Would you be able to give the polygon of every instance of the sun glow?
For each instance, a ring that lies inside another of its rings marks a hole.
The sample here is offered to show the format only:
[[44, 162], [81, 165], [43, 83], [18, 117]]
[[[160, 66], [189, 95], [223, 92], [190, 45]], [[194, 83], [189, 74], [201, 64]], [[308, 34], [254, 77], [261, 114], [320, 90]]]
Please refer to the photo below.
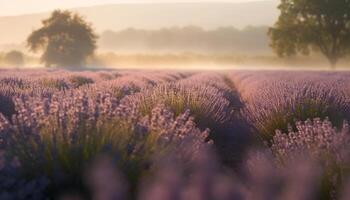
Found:
[[[50, 11], [54, 9], [61, 8], [61, 9], [68, 8], [82, 7], [98, 5], [109, 4], [132, 3], [164, 3], [185, 2], [217, 2], [213, 0], [73, 0], [75, 1], [69, 0], [33, 0], [29, 1], [25, 0], [14, 0], [10, 1], [6, 0], [0, 0], [0, 16], [17, 15], [33, 13], [41, 12]], [[221, 2], [233, 2], [231, 3], [240, 2], [248, 2], [253, 0], [224, 0]], [[265, 0], [260, 0], [260, 1], [264, 1]], [[255, 1], [259, 1], [259, 0], [255, 0]]]

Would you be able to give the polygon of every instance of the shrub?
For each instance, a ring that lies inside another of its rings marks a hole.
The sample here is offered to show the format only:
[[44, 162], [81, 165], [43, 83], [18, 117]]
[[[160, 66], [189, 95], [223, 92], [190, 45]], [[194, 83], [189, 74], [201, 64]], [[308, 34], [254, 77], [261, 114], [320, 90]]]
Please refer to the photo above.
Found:
[[58, 89], [59, 90], [65, 90], [69, 88], [67, 82], [66, 84], [65, 80], [61, 79], [48, 78], [44, 78], [40, 80], [41, 85], [45, 87]]
[[257, 131], [266, 142], [271, 140], [276, 129], [278, 129], [284, 132], [288, 131], [287, 127], [289, 127], [295, 130], [294, 124], [299, 120], [303, 121], [318, 117], [322, 119], [329, 118], [337, 127], [341, 127], [344, 119], [350, 119], [350, 108], [344, 96], [340, 93], [323, 88], [321, 85], [315, 86], [310, 85], [303, 88], [297, 88], [293, 95], [289, 96], [279, 96], [276, 92], [274, 101], [267, 105], [253, 104], [248, 105], [244, 114], [247, 116], [254, 126]]
[[1, 91], [0, 94], [0, 113], [7, 117], [9, 119], [11, 119], [12, 115], [15, 114], [15, 105], [13, 101], [11, 93], [8, 91]]
[[18, 51], [11, 51], [7, 53], [6, 53], [4, 57], [5, 62], [9, 65], [14, 65], [15, 67], [19, 67], [24, 65], [24, 56], [22, 52]]
[[104, 80], [112, 80], [116, 78], [118, 78], [118, 76], [116, 73], [115, 75], [106, 73], [99, 73], [99, 77]]
[[19, 170], [25, 180], [31, 180], [41, 176], [47, 177], [50, 181], [49, 194], [56, 195], [69, 189], [75, 189], [79, 192], [87, 192], [82, 179], [84, 169], [98, 154], [107, 154], [117, 160], [117, 165], [126, 175], [130, 183], [135, 187], [139, 179], [152, 165], [152, 160], [155, 153], [159, 156], [175, 149], [182, 149], [184, 145], [190, 143], [191, 148], [186, 151], [195, 155], [197, 147], [205, 145], [204, 141], [208, 134], [198, 130], [187, 112], [174, 119], [174, 115], [168, 110], [163, 107], [157, 107], [153, 109], [149, 117], [141, 117], [133, 107], [118, 106], [115, 99], [109, 96], [100, 95], [95, 99], [90, 99], [82, 92], [69, 92], [62, 96], [54, 96], [50, 98], [36, 98], [23, 101], [18, 98], [16, 102], [18, 114], [13, 119], [13, 124], [3, 119], [0, 125], [5, 149], [8, 157], [17, 158], [20, 164]]
[[331, 122], [327, 119], [323, 121], [319, 119], [314, 119], [313, 121], [309, 120], [302, 122], [296, 122], [297, 131], [290, 130], [288, 133], [282, 133], [281, 131], [277, 131], [275, 136], [273, 137], [271, 149], [280, 165], [287, 165], [298, 160], [301, 156], [319, 164], [319, 166], [323, 169], [324, 173], [322, 179], [321, 190], [321, 194], [322, 199], [330, 199], [332, 195], [337, 193], [341, 187], [349, 177], [348, 175], [350, 171], [349, 165], [350, 147], [350, 140], [348, 124], [345, 123], [342, 130], [338, 131], [333, 127]]
[[9, 87], [15, 89], [26, 89], [30, 88], [31, 84], [29, 84], [29, 82], [21, 78], [17, 77], [5, 77], [0, 79], [0, 83], [2, 86]]
[[140, 111], [143, 115], [149, 114], [153, 106], [161, 103], [167, 106], [177, 115], [189, 109], [194, 117], [195, 120], [199, 127], [204, 128], [208, 127], [212, 129], [218, 128], [221, 125], [230, 120], [232, 109], [230, 106], [230, 102], [225, 99], [222, 93], [215, 88], [208, 86], [187, 85], [177, 84], [165, 84], [144, 91], [133, 96], [127, 98], [123, 100], [128, 104], [137, 106]]
[[79, 87], [87, 84], [91, 84], [95, 82], [90, 78], [88, 78], [83, 76], [75, 75], [74, 75], [69, 78], [70, 83], [72, 84], [74, 88], [78, 88]]

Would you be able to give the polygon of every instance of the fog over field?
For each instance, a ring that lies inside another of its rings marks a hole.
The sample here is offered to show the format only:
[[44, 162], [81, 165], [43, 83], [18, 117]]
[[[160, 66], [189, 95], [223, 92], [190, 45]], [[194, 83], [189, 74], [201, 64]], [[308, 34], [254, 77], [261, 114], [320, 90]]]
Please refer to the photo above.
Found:
[[[274, 67], [279, 66], [318, 67], [328, 67], [328, 60], [318, 51], [311, 51], [311, 56], [303, 56], [279, 58], [271, 46], [272, 39], [268, 34], [269, 29], [274, 26], [280, 13], [277, 7], [280, 2], [276, 0], [222, 0], [218, 1], [208, 0], [159, 0], [155, 1], [149, 0], [104, 0], [100, 1], [94, 0], [89, 1], [79, 0], [73, 2], [66, 0], [53, 0], [49, 1], [35, 0], [35, 4], [18, 0], [1, 3], [0, 12], [0, 27], [1, 31], [0, 44], [0, 66], [6, 65], [5, 58], [6, 53], [15, 50], [20, 51], [25, 55], [24, 62], [26, 66], [43, 66], [40, 62], [40, 52], [29, 51], [26, 41], [30, 34], [42, 26], [41, 22], [49, 17], [52, 11], [56, 9], [68, 9], [80, 15], [90, 24], [98, 37], [94, 56], [88, 61], [88, 65], [95, 66], [126, 68], [134, 67], [153, 68], [168, 66], [177, 67], [184, 64], [202, 68], [235, 66], [253, 66]], [[349, 62], [349, 57], [344, 56], [338, 65], [345, 68]]]
[[0, 0], [0, 200], [254, 200], [350, 200], [350, 0], [10, 0]]
[[[100, 50], [106, 48], [106, 50], [116, 50], [114, 47], [107, 46], [102, 42], [106, 42], [106, 31], [110, 31], [119, 32], [129, 28], [140, 29], [146, 31], [161, 31], [165, 28], [170, 29], [183, 28], [189, 26], [195, 26], [205, 30], [209, 30], [214, 31], [221, 27], [229, 27], [237, 29], [244, 29], [249, 26], [260, 27], [271, 26], [277, 18], [278, 14], [276, 7], [278, 2], [270, 0], [265, 1], [241, 2], [198, 2], [168, 3], [164, 1], [156, 3], [128, 3], [101, 5], [71, 9], [78, 12], [85, 17], [87, 21], [91, 22], [102, 40]], [[50, 9], [48, 12], [42, 12], [30, 14], [26, 11], [27, 14], [21, 15], [15, 12], [10, 16], [4, 16], [4, 14], [0, 14], [0, 25], [1, 29], [0, 46], [0, 50], [7, 50], [15, 48], [24, 49], [24, 43], [29, 33], [34, 29], [39, 27], [42, 19], [48, 18]], [[267, 37], [263, 38], [259, 37], [260, 41], [256, 44], [261, 48], [266, 48], [266, 44], [261, 47], [261, 43], [266, 43]], [[124, 47], [127, 50], [140, 48], [131, 45], [130, 49], [125, 43], [123, 46], [116, 49], [119, 50]], [[186, 51], [192, 51], [194, 48], [179, 47]], [[260, 30], [260, 35], [265, 35], [265, 29]], [[142, 47], [141, 50], [148, 50]]]

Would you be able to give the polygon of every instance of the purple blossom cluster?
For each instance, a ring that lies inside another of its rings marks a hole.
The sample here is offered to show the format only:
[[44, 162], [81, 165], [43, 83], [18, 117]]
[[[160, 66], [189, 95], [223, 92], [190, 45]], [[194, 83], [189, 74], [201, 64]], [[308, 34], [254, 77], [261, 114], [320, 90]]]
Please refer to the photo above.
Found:
[[[75, 72], [51, 69], [47, 70], [2, 70], [0, 77], [0, 199], [98, 199], [102, 200], [135, 199], [145, 200], [170, 199], [211, 199], [228, 200], [259, 199], [263, 200], [280, 199], [348, 199], [350, 194], [349, 159], [349, 132], [346, 120], [350, 120], [348, 73], [325, 72], [237, 71], [227, 73], [211, 72], [117, 71], [89, 71]], [[268, 145], [260, 145], [261, 136]]]
[[312, 121], [308, 120], [304, 122], [296, 122], [297, 131], [289, 130], [289, 133], [283, 133], [278, 129], [272, 141], [273, 144], [271, 148], [275, 155], [281, 158], [281, 162], [292, 161], [294, 157], [299, 157], [301, 153], [309, 158], [321, 159], [325, 155], [330, 156], [340, 163], [344, 163], [348, 157], [349, 156], [343, 153], [348, 153], [350, 140], [349, 133], [349, 129], [348, 125], [345, 121], [343, 127], [339, 132], [333, 127], [331, 122], [327, 119], [322, 122], [318, 117]]
[[[49, 97], [56, 93], [75, 90], [83, 90], [90, 96], [94, 96], [100, 93], [109, 93], [115, 97], [121, 99], [126, 96], [139, 92], [144, 89], [167, 82], [174, 82], [191, 75], [187, 73], [176, 72], [172, 73], [150, 72], [129, 72], [125, 71], [121, 72], [109, 72], [110, 79], [106, 80], [100, 75], [108, 72], [72, 72], [60, 70], [30, 70], [26, 71], [4, 70], [0, 75], [0, 100], [0, 112], [5, 114], [9, 119], [14, 112], [13, 99], [23, 96], [42, 97], [42, 96]], [[79, 83], [79, 80], [86, 80]]]
[[[145, 115], [149, 114], [152, 108], [158, 104], [166, 104], [176, 116], [186, 111], [190, 110], [195, 122], [201, 130], [210, 129], [210, 139], [213, 139], [215, 144], [218, 144], [221, 155], [233, 155], [232, 148], [240, 152], [247, 142], [247, 136], [242, 133], [238, 133], [238, 129], [235, 123], [237, 121], [235, 117], [239, 111], [239, 107], [236, 103], [237, 98], [235, 94], [225, 80], [224, 75], [213, 73], [197, 73], [173, 83], [166, 83], [145, 89], [141, 92], [128, 96], [121, 100], [123, 104], [135, 107], [139, 110], [141, 114]], [[231, 160], [230, 156], [226, 156], [223, 159]]]
[[215, 88], [210, 86], [196, 85], [168, 84], [165, 84], [144, 91], [135, 95], [125, 98], [124, 102], [129, 105], [134, 105], [140, 108], [141, 112], [146, 114], [149, 113], [153, 106], [157, 104], [162, 103], [168, 106], [177, 114], [181, 113], [187, 109], [190, 109], [199, 123], [203, 122], [207, 125], [214, 124], [222, 124], [229, 120], [232, 109], [231, 109], [229, 101], [225, 98], [221, 92]]
[[[206, 140], [208, 136], [208, 131], [201, 132], [196, 126], [188, 111], [175, 118], [173, 114], [163, 106], [156, 106], [149, 116], [143, 117], [133, 108], [117, 104], [115, 99], [109, 95], [100, 94], [97, 98], [91, 99], [83, 92], [75, 93], [63, 93], [59, 96], [55, 94], [50, 98], [44, 98], [16, 99], [16, 107], [18, 114], [14, 116], [11, 123], [5, 117], [1, 118], [1, 134], [2, 148], [7, 157], [18, 160], [17, 170], [26, 177], [37, 177], [44, 176], [50, 181], [50, 185], [63, 185], [75, 179], [83, 169], [84, 164], [89, 163], [96, 156], [100, 154], [108, 154], [118, 158], [118, 168], [131, 178], [152, 166], [152, 160], [156, 157], [162, 157], [167, 155], [171, 152], [181, 157], [181, 162], [186, 162], [194, 157], [200, 149], [209, 144]], [[4, 188], [0, 188], [6, 192], [11, 192]]]
[[350, 107], [348, 95], [345, 91], [344, 79], [347, 73], [335, 73], [319, 72], [315, 73], [311, 72], [293, 72], [271, 71], [263, 71], [258, 73], [246, 71], [233, 72], [230, 77], [238, 90], [245, 107], [242, 114], [264, 138], [269, 140], [276, 129], [287, 131], [288, 124], [293, 125], [296, 121], [300, 120], [304, 121], [308, 119], [319, 118], [324, 119], [328, 117], [336, 126], [340, 127], [345, 119], [350, 119]]
[[[283, 167], [277, 164], [272, 154], [267, 151], [259, 150], [250, 152], [242, 164], [240, 173], [235, 173], [228, 169], [223, 169], [218, 160], [210, 149], [204, 148], [199, 155], [185, 164], [174, 158], [163, 160], [156, 167], [151, 170], [149, 175], [144, 177], [139, 186], [139, 189], [136, 195], [136, 199], [145, 200], [154, 200], [173, 199], [177, 200], [188, 199], [210, 199], [229, 200], [256, 199], [266, 200], [275, 199], [279, 200], [286, 199], [303, 199], [307, 200], [320, 199], [348, 199], [348, 185], [344, 184], [341, 188], [336, 196], [328, 198], [320, 195], [322, 188], [318, 184], [322, 178], [322, 169], [315, 163], [305, 159], [301, 159], [287, 166]], [[88, 178], [89, 185], [94, 187], [94, 197], [100, 199], [126, 199], [131, 198], [128, 192], [128, 185], [121, 173], [115, 170], [113, 161], [105, 157], [97, 160], [93, 166], [89, 169], [90, 174]]]
[[346, 182], [348, 178], [347, 174], [349, 173], [350, 139], [348, 122], [344, 122], [343, 128], [339, 131], [333, 127], [331, 122], [327, 119], [323, 121], [319, 119], [312, 120], [314, 121], [308, 120], [304, 122], [296, 122], [297, 131], [289, 130], [289, 133], [283, 133], [277, 129], [275, 136], [273, 137], [271, 149], [277, 161], [281, 165], [287, 165], [293, 162], [297, 162], [302, 157], [317, 163], [319, 167], [323, 169], [324, 177], [323, 179], [329, 187], [329, 195], [335, 196], [340, 186]]

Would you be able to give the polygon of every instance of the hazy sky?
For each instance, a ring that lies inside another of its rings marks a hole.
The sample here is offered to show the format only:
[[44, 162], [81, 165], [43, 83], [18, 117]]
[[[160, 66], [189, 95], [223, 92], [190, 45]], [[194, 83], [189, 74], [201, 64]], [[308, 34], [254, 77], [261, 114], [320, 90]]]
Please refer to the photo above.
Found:
[[[143, 3], [148, 2], [146, 3], [159, 2], [207, 2], [209, 1], [216, 2], [219, 0], [0, 0], [0, 16], [12, 15], [16, 15], [39, 12], [48, 11], [53, 9], [62, 8], [68, 8], [89, 6], [102, 4], [119, 3]], [[264, 0], [220, 0], [223, 2], [239, 2], [260, 1], [266, 1]]]

